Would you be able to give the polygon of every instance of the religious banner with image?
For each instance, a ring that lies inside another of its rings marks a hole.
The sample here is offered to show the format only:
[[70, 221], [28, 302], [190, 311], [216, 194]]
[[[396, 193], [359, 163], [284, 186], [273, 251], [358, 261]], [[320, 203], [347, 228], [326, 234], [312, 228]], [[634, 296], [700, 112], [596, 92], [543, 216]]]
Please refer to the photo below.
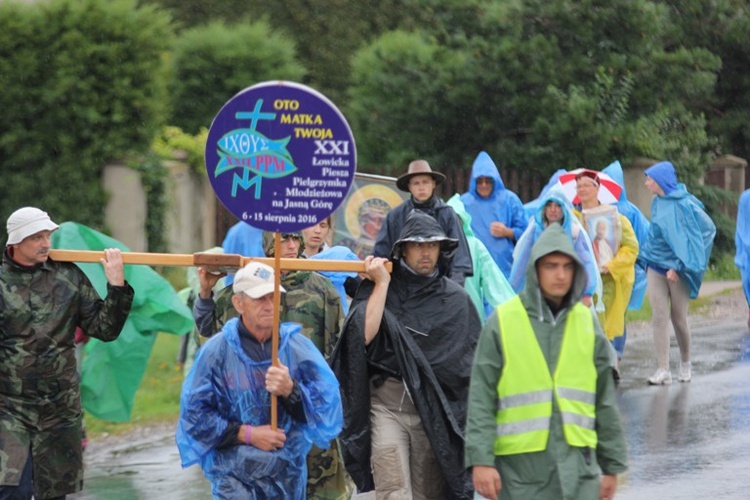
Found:
[[622, 236], [622, 229], [618, 211], [616, 206], [612, 205], [601, 205], [595, 208], [582, 210], [584, 226], [591, 240], [598, 267], [600, 269], [608, 263], [618, 252], [621, 244]]
[[384, 223], [388, 212], [408, 198], [409, 194], [396, 189], [395, 178], [369, 174], [357, 173], [351, 189], [347, 197], [334, 214], [333, 221], [334, 231], [333, 244], [347, 246], [361, 259], [371, 254], [378, 234]]

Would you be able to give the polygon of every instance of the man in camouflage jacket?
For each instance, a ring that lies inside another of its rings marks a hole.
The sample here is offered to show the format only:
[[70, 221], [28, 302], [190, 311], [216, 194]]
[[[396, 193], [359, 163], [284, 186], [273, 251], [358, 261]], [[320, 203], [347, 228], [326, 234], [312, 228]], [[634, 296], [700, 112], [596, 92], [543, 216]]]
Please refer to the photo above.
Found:
[[[294, 322], [302, 325], [302, 333], [312, 341], [327, 360], [338, 339], [344, 318], [340, 296], [331, 282], [319, 273], [308, 271], [282, 271], [280, 282], [286, 293], [281, 295], [280, 322]], [[307, 459], [308, 473], [307, 498], [334, 500], [349, 498], [349, 482], [336, 440], [328, 450], [322, 450], [313, 445]], [[219, 292], [214, 301], [212, 289], [219, 277], [199, 268], [198, 274], [202, 286], [194, 305], [194, 315], [199, 332], [203, 337], [209, 337], [221, 330], [226, 322], [238, 315], [231, 302], [232, 292], [231, 284]], [[299, 258], [304, 249], [304, 241], [301, 233], [282, 234], [281, 258]], [[274, 239], [272, 233], [264, 232], [263, 239], [264, 251], [268, 257], [274, 257]]]
[[0, 498], [47, 499], [62, 498], [81, 489], [83, 480], [81, 437], [82, 413], [74, 344], [75, 329], [80, 326], [90, 336], [107, 342], [118, 337], [132, 305], [134, 290], [125, 282], [121, 252], [117, 249], [106, 249], [102, 264], [109, 283], [107, 297], [103, 301], [83, 272], [75, 264], [55, 262], [49, 259], [50, 235], [58, 227], [45, 212], [33, 207], [23, 207], [8, 218], [8, 239], [0, 270]]

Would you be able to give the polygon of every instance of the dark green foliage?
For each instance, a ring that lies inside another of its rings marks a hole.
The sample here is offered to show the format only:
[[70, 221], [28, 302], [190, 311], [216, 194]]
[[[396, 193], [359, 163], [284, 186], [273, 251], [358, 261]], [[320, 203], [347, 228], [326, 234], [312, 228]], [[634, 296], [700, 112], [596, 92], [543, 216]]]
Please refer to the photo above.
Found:
[[[444, 90], [451, 65], [456, 61], [449, 61], [451, 55], [417, 34], [411, 34], [398, 31], [384, 36], [360, 54], [353, 69], [354, 81], [350, 91], [352, 106], [348, 115], [357, 141], [359, 158], [380, 159], [377, 163], [381, 168], [377, 173], [394, 174], [388, 167], [395, 167], [400, 171], [404, 163], [416, 157], [427, 157], [432, 160], [436, 155], [450, 147], [450, 143], [441, 141], [452, 117], [449, 99]], [[391, 147], [396, 137], [411, 138], [410, 142], [397, 140], [398, 148]]]
[[298, 59], [307, 72], [299, 80], [321, 92], [339, 106], [344, 105], [345, 93], [350, 80], [350, 58], [355, 51], [381, 33], [397, 27], [414, 25], [414, 16], [422, 12], [416, 0], [391, 0], [365, 1], [337, 0], [143, 0], [169, 8], [177, 21], [186, 29], [204, 25], [210, 21], [219, 20], [227, 23], [254, 22], [260, 19], [267, 19], [273, 33], [283, 31], [284, 37], [295, 44]]
[[239, 91], [254, 84], [269, 80], [286, 80], [299, 81], [304, 74], [304, 68], [296, 62], [294, 45], [286, 36], [273, 32], [266, 22], [257, 22], [253, 24], [227, 24], [216, 21], [205, 26], [183, 31], [176, 45], [172, 57], [172, 72], [170, 82], [171, 123], [190, 133], [197, 133], [201, 127], [209, 128], [213, 119], [225, 103]]
[[[720, 140], [709, 131], [718, 98], [715, 91], [723, 63], [715, 48], [720, 43], [705, 44], [681, 30], [686, 17], [675, 18], [676, 7], [649, 0], [544, 0], [491, 2], [476, 0], [424, 0], [420, 3], [429, 15], [416, 31], [386, 34], [355, 55], [347, 114], [355, 129], [361, 163], [376, 171], [387, 171], [418, 155], [428, 158], [439, 168], [462, 166], [468, 170], [477, 152], [485, 149], [503, 169], [534, 170], [546, 177], [558, 168], [602, 168], [616, 158], [627, 164], [640, 157], [673, 161], [680, 179], [692, 189], [700, 184], [706, 169], [719, 150]], [[731, 248], [729, 226], [720, 221], [720, 206], [709, 196], [706, 208], [719, 219], [718, 249]], [[715, 21], [743, 33], [742, 17], [712, 16]], [[708, 6], [707, 1], [693, 0], [702, 13]], [[727, 5], [740, 1], [720, 0], [725, 14]], [[735, 121], [747, 113], [746, 109], [731, 116]], [[729, 43], [736, 51], [738, 42]]]
[[716, 85], [710, 102], [699, 102], [706, 117], [708, 130], [719, 139], [718, 154], [727, 153], [750, 159], [750, 52], [747, 47], [750, 39], [750, 1], [741, 0], [655, 0], [667, 8], [674, 23], [674, 29], [671, 34], [671, 42], [676, 46], [701, 48], [709, 51], [721, 60], [721, 66], [717, 73]]
[[151, 7], [136, 8], [133, 0], [53, 0], [34, 4], [0, 3], [0, 171], [3, 181], [0, 185], [0, 216], [4, 220], [15, 209], [25, 205], [37, 205], [47, 210], [56, 221], [72, 220], [95, 227], [101, 227], [106, 196], [102, 188], [102, 168], [109, 161], [123, 157], [129, 151], [147, 150], [162, 117], [164, 96], [163, 57], [170, 44], [169, 16]]
[[161, 253], [168, 252], [166, 236], [167, 230], [165, 221], [168, 208], [168, 199], [166, 191], [166, 182], [168, 173], [163, 164], [163, 159], [153, 152], [148, 152], [146, 156], [136, 161], [131, 162], [130, 166], [141, 174], [141, 183], [146, 194], [147, 214], [145, 225], [147, 240], [147, 247], [150, 252], [157, 252]]
[[[467, 166], [481, 148], [510, 168], [531, 168], [550, 173], [560, 167], [601, 167], [616, 157], [626, 160], [646, 154], [623, 139], [634, 137], [633, 126], [643, 119], [665, 129], [665, 122], [676, 121], [684, 127], [703, 119], [682, 104], [709, 100], [720, 61], [705, 50], [668, 51], [658, 33], [670, 27], [665, 9], [644, 0], [571, 2], [567, 0], [496, 3], [477, 1], [422, 1], [435, 20], [411, 35], [429, 56], [429, 65], [410, 65], [416, 45], [396, 44], [389, 34], [362, 51], [354, 59], [349, 118], [362, 129], [358, 137], [363, 164], [386, 165], [426, 144], [438, 164]], [[401, 130], [411, 118], [421, 122], [390, 138], [387, 157], [378, 152], [384, 141], [382, 134], [369, 135], [369, 130]], [[697, 142], [681, 146], [700, 159], [710, 147], [709, 139], [696, 137]], [[655, 158], [669, 157], [671, 144], [649, 143]], [[412, 73], [405, 78], [404, 67], [411, 66]]]
[[[399, 173], [408, 159], [425, 156], [436, 168], [469, 168], [477, 152], [486, 149], [501, 168], [548, 175], [558, 168], [601, 167], [618, 158], [625, 166], [640, 157], [672, 160], [690, 191], [699, 192], [720, 229], [716, 248], [731, 248], [730, 225], [721, 219], [722, 200], [699, 187], [710, 160], [723, 153], [750, 158], [750, 19], [749, 0], [393, 0], [355, 2], [343, 0], [139, 0], [139, 4], [158, 4], [172, 12], [182, 32], [178, 49], [166, 56], [169, 32], [165, 16], [129, 2], [54, 0], [30, 5], [0, 3], [0, 168], [5, 181], [0, 189], [3, 216], [23, 200], [50, 199], [49, 211], [75, 210], [77, 221], [99, 220], [104, 196], [95, 180], [104, 161], [121, 157], [128, 147], [141, 151], [154, 131], [161, 103], [172, 106], [170, 124], [182, 126], [190, 135], [209, 125], [218, 110], [234, 93], [258, 81], [277, 78], [300, 80], [329, 96], [344, 112], [355, 133], [361, 170], [378, 173]], [[158, 100], [161, 68], [169, 67], [173, 85], [169, 100]], [[73, 189], [60, 186], [59, 178], [82, 184]], [[35, 175], [11, 174], [31, 165]], [[75, 163], [75, 172], [60, 171]]]

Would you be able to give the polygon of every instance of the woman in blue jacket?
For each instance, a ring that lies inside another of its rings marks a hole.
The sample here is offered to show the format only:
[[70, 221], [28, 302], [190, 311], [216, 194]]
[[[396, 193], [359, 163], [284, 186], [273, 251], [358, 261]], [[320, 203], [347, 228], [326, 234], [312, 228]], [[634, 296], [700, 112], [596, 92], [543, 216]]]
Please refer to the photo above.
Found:
[[678, 381], [689, 382], [691, 378], [690, 343], [691, 335], [687, 319], [689, 300], [697, 297], [709, 260], [716, 231], [715, 225], [705, 211], [702, 202], [687, 191], [684, 184], [678, 183], [674, 167], [670, 162], [664, 161], [654, 165], [646, 170], [645, 187], [655, 195], [651, 208], [651, 223], [647, 240], [640, 255], [647, 264], [647, 290], [652, 309], [652, 327], [659, 369], [648, 380], [649, 384], [660, 385], [671, 383], [672, 379], [669, 363], [669, 334], [667, 328], [668, 313], [672, 322], [680, 351], [681, 359]]

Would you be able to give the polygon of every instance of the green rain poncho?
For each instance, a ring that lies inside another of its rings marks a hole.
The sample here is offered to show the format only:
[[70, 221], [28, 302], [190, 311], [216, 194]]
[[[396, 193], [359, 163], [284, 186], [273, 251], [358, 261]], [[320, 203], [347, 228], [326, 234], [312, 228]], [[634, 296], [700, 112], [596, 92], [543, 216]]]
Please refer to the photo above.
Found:
[[464, 288], [470, 296], [476, 307], [482, 322], [492, 313], [497, 306], [515, 295], [514, 291], [485, 246], [475, 235], [471, 227], [471, 216], [466, 210], [460, 197], [457, 193], [445, 203], [452, 207], [461, 221], [473, 264], [473, 276], [467, 278], [464, 284]]
[[[92, 338], [86, 345], [81, 377], [81, 395], [83, 407], [96, 418], [114, 422], [124, 422], [129, 420], [136, 391], [140, 384], [158, 331], [181, 335], [187, 333], [193, 326], [192, 313], [180, 299], [171, 284], [148, 266], [125, 266], [125, 278], [136, 291], [130, 314], [118, 339], [112, 342], [104, 343]], [[106, 248], [117, 248], [128, 251], [125, 245], [110, 237], [78, 223], [64, 222], [52, 235], [52, 248], [79, 250], [102, 250]], [[79, 263], [79, 265], [101, 296], [106, 295], [106, 279], [102, 266], [97, 263]]]

